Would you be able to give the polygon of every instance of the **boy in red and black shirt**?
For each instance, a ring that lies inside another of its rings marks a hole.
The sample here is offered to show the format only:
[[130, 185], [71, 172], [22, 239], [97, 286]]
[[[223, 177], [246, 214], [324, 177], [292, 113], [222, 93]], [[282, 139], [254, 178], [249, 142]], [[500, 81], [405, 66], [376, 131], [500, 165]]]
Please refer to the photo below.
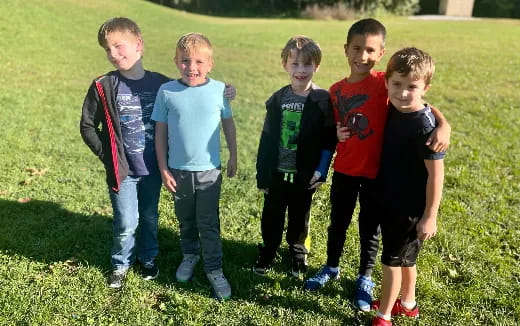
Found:
[[[330, 224], [328, 229], [327, 262], [316, 275], [305, 281], [305, 290], [316, 290], [321, 288], [331, 279], [339, 279], [339, 263], [347, 233], [358, 198], [360, 204], [359, 223], [360, 245], [360, 259], [359, 274], [357, 278], [354, 304], [359, 310], [367, 311], [371, 308], [373, 283], [371, 277], [378, 250], [380, 229], [377, 208], [375, 177], [378, 173], [385, 125], [388, 114], [388, 99], [385, 84], [385, 73], [374, 71], [373, 67], [380, 61], [385, 51], [386, 28], [376, 19], [363, 19], [352, 25], [348, 32], [347, 39], [344, 49], [350, 68], [350, 76], [330, 86], [330, 94], [337, 126], [337, 134], [339, 142], [336, 149], [336, 155], [330, 196], [331, 204]], [[438, 123], [438, 127], [427, 141], [433, 151], [445, 150], [449, 142], [450, 126], [438, 110], [432, 109]]]

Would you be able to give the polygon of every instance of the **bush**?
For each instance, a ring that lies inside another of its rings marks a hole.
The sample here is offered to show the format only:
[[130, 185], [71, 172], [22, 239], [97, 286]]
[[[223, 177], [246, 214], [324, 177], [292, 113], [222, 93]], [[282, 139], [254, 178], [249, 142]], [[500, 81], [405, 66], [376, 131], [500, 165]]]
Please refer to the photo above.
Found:
[[351, 20], [356, 18], [356, 11], [352, 8], [344, 3], [337, 3], [330, 6], [321, 6], [317, 4], [310, 5], [306, 7], [302, 13], [303, 18], [304, 17], [321, 20], [328, 20], [332, 19], [339, 20]]

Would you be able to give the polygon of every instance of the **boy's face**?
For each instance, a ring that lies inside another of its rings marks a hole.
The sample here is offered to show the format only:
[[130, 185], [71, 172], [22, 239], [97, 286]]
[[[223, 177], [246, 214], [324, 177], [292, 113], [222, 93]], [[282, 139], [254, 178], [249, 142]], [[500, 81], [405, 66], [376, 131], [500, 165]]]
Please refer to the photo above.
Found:
[[107, 54], [107, 58], [118, 71], [130, 71], [141, 58], [143, 46], [143, 42], [141, 38], [127, 31], [113, 31], [108, 34], [104, 48]]
[[305, 90], [309, 87], [312, 80], [313, 74], [319, 69], [319, 65], [315, 65], [314, 61], [310, 62], [305, 62], [303, 54], [300, 53], [296, 50], [291, 50], [290, 54], [288, 57], [287, 61], [283, 66], [289, 75], [291, 82], [292, 87], [299, 90]]
[[364, 77], [368, 75], [373, 67], [380, 61], [384, 53], [383, 40], [381, 35], [374, 35], [366, 34], [368, 35], [355, 34], [348, 43], [344, 45], [345, 53], [346, 54], [351, 71], [351, 77]]
[[187, 53], [181, 50], [177, 50], [175, 62], [181, 76], [182, 81], [189, 86], [197, 86], [206, 82], [207, 75], [211, 70], [213, 65], [213, 61], [207, 49], [199, 49], [197, 50], [192, 50], [191, 53]]
[[404, 113], [417, 111], [423, 108], [423, 97], [427, 90], [429, 89], [430, 85], [426, 85], [424, 79], [422, 78], [417, 79], [412, 77], [412, 74], [403, 75], [397, 72], [393, 72], [385, 82], [388, 90], [388, 97], [397, 110]]

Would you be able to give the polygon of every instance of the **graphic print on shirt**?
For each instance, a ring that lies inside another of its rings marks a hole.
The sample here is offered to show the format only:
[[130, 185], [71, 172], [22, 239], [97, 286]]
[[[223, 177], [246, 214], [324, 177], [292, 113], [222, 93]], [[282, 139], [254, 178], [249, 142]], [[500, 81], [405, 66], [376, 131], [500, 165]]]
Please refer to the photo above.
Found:
[[116, 102], [119, 109], [122, 132], [125, 136], [124, 143], [125, 152], [130, 155], [142, 154], [146, 148], [153, 151], [154, 146], [153, 141], [153, 135], [154, 131], [151, 116], [155, 99], [155, 94], [151, 92], [145, 92], [134, 94], [118, 94]]
[[368, 99], [368, 95], [364, 94], [355, 95], [349, 98], [348, 95], [342, 96], [340, 91], [338, 89], [335, 93], [336, 97], [336, 102], [335, 104], [338, 109], [340, 119], [342, 126], [347, 126], [351, 133], [351, 137], [356, 136], [361, 140], [365, 139], [374, 133], [373, 129], [370, 126], [369, 119], [362, 112], [350, 112], [354, 109], [361, 107]]
[[279, 158], [278, 170], [282, 172], [295, 173], [296, 171], [296, 154], [298, 138], [300, 127], [301, 116], [304, 108], [304, 103], [293, 102], [281, 104], [282, 113]]

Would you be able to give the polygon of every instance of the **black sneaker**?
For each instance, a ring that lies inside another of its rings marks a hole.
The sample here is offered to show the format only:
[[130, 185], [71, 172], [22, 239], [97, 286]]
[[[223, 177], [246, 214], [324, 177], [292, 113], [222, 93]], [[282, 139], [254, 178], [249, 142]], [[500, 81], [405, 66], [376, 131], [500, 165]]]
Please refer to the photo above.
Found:
[[119, 289], [123, 286], [123, 282], [126, 276], [127, 272], [127, 270], [115, 269], [108, 278], [107, 281], [108, 285], [110, 288]]
[[272, 264], [276, 255], [276, 253], [272, 253], [267, 251], [265, 246], [264, 246], [260, 244], [258, 246], [259, 250], [259, 254], [255, 263], [253, 266], [252, 271], [257, 274], [260, 275], [265, 275], [268, 271]]
[[302, 278], [304, 273], [306, 273], [308, 270], [307, 255], [299, 255], [295, 256], [291, 256], [291, 269], [290, 274], [295, 277], [298, 278]]
[[156, 265], [154, 261], [143, 263], [141, 273], [144, 280], [153, 280], [157, 278], [159, 274], [159, 269], [157, 265]]

